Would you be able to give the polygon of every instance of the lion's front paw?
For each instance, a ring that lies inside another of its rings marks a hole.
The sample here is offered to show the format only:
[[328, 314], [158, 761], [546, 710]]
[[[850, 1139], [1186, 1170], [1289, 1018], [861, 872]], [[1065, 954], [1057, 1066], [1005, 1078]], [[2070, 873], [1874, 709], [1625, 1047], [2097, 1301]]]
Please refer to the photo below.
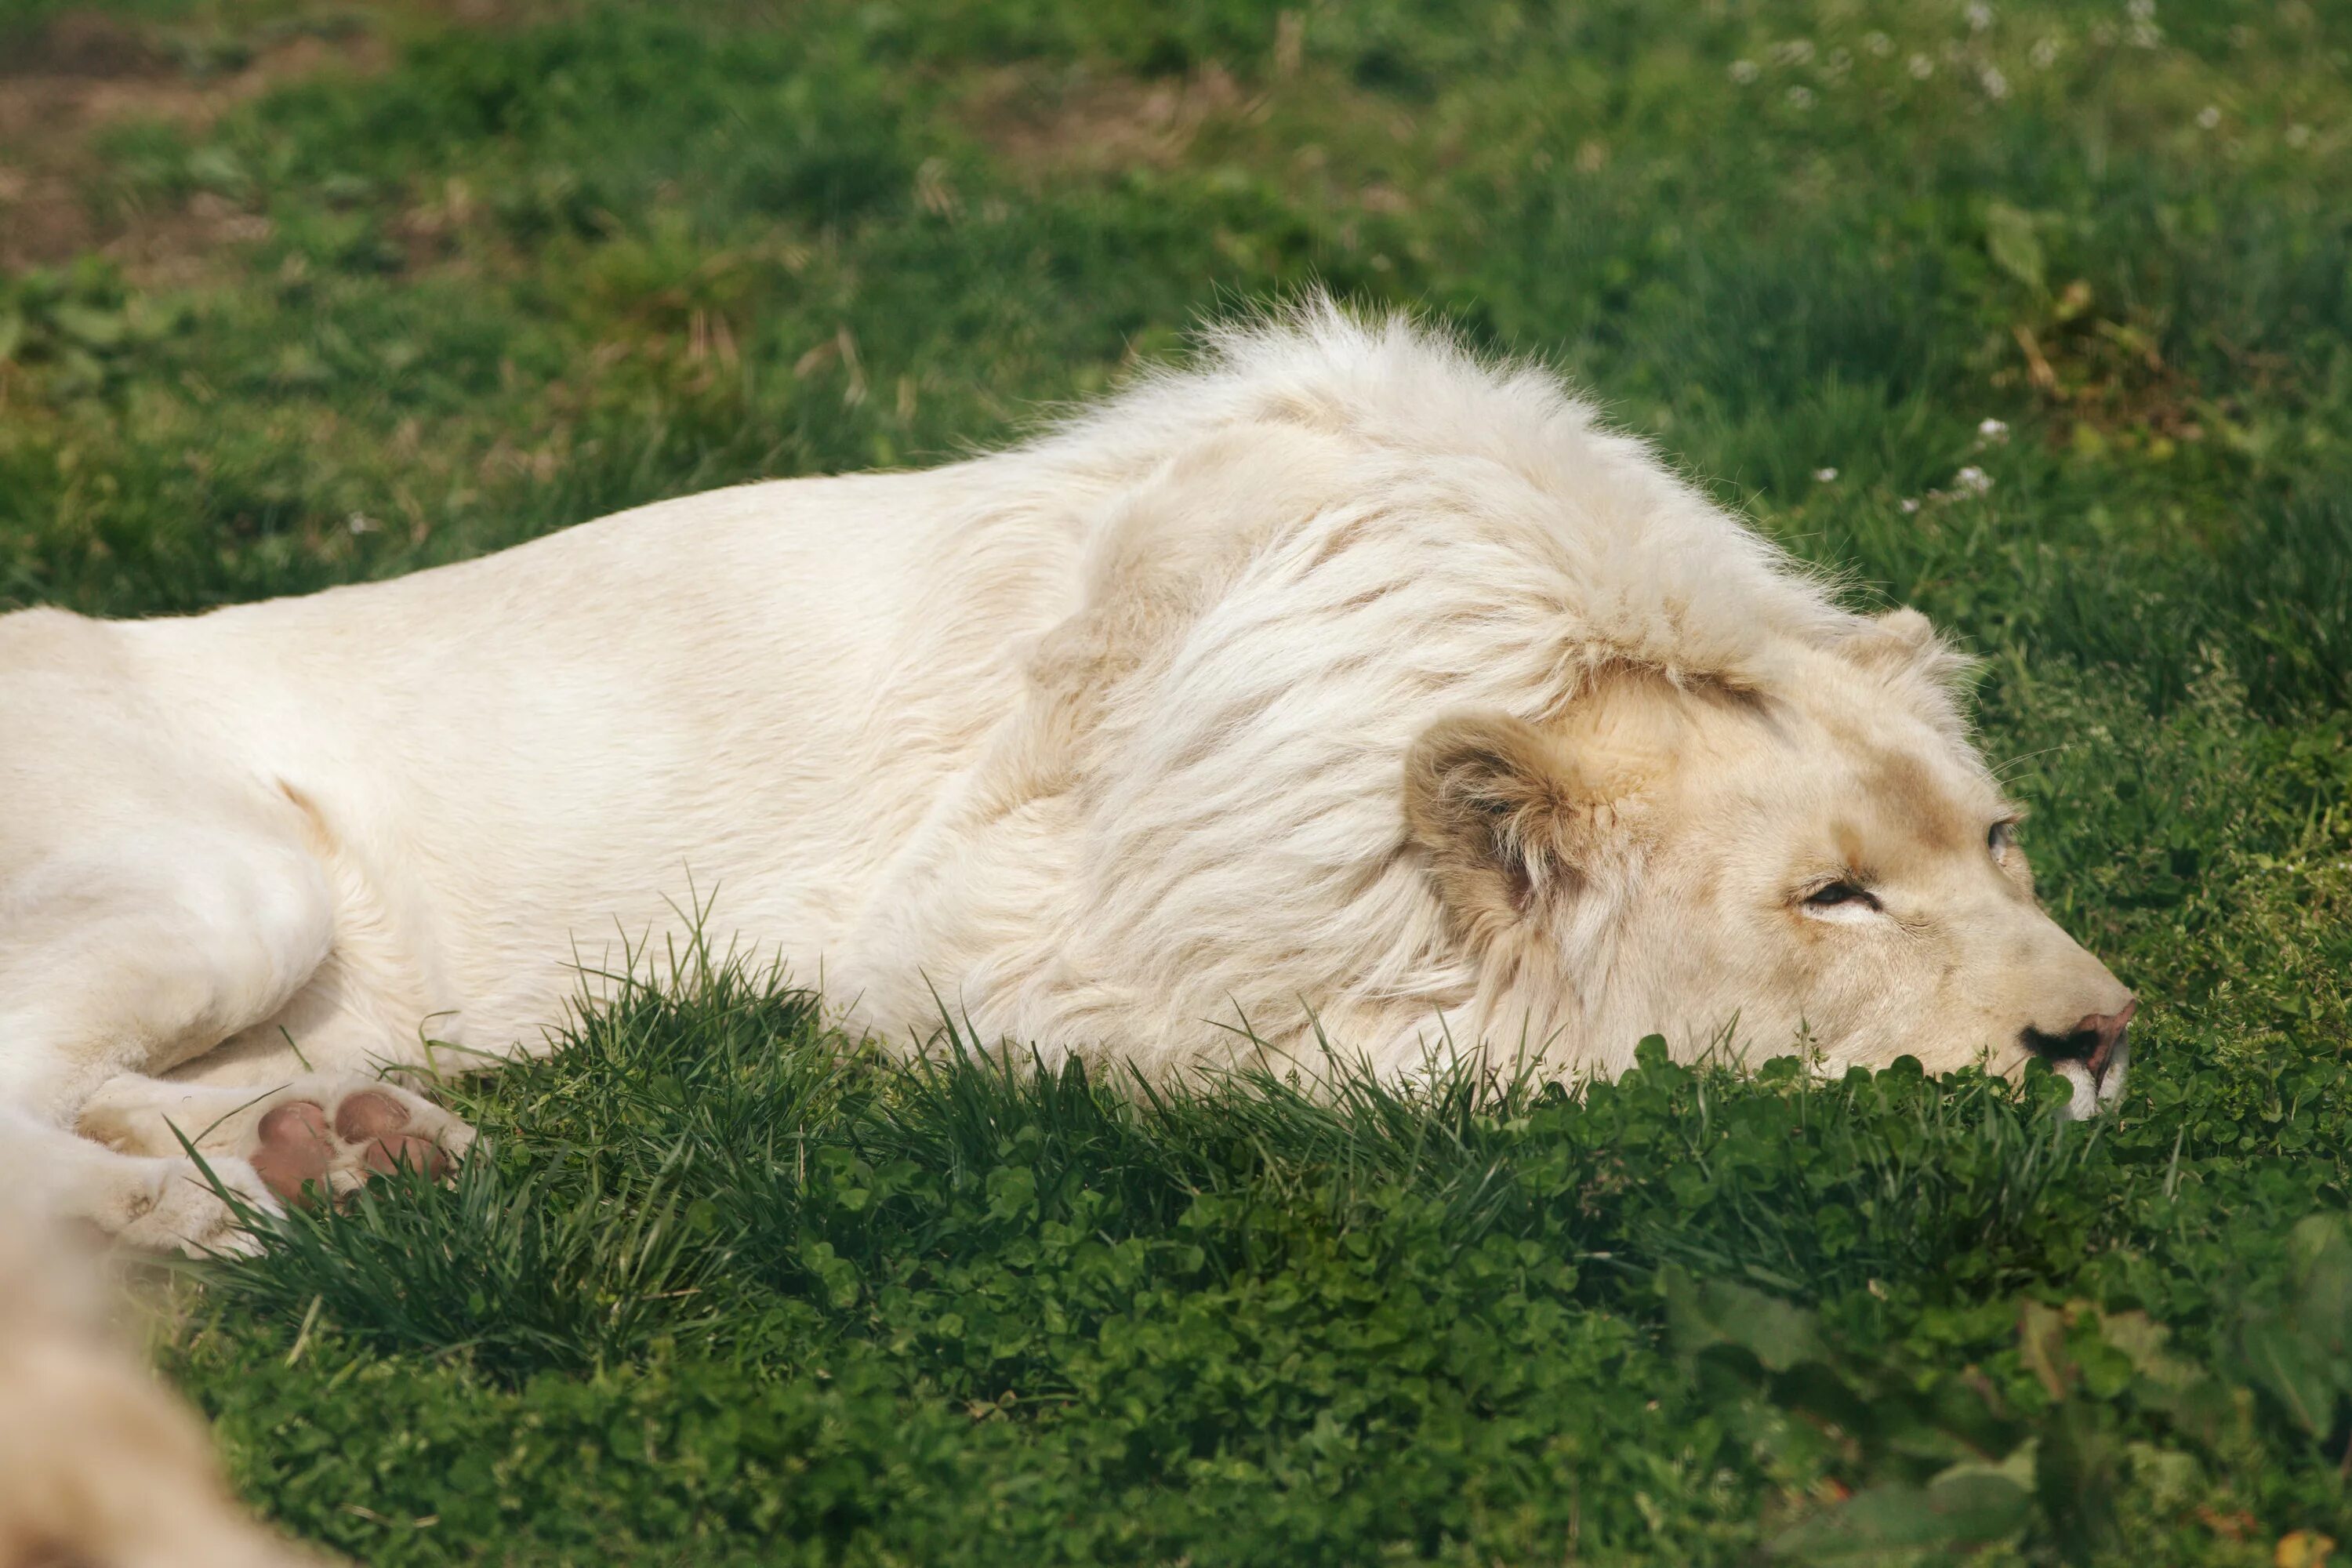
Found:
[[474, 1142], [473, 1129], [421, 1096], [382, 1081], [354, 1078], [297, 1085], [272, 1103], [253, 1123], [251, 1163], [271, 1192], [288, 1202], [306, 1202], [306, 1190], [341, 1196], [356, 1189], [372, 1174], [409, 1168], [437, 1179], [448, 1173]]
[[241, 1158], [207, 1156], [201, 1166], [191, 1159], [157, 1160], [147, 1181], [126, 1194], [121, 1211], [106, 1227], [129, 1245], [157, 1251], [182, 1251], [194, 1257], [252, 1256], [261, 1251], [261, 1243], [249, 1226], [253, 1220], [283, 1214], [274, 1193], [253, 1165]]

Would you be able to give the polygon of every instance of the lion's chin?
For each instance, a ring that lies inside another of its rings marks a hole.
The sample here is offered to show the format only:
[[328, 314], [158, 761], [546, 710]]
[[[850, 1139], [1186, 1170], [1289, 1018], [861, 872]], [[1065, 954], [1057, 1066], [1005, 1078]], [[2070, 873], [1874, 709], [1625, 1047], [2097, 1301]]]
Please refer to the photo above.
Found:
[[2062, 1113], [2070, 1120], [2089, 1120], [2113, 1108], [2122, 1097], [2127, 1068], [2127, 1045], [2120, 1046], [2102, 1074], [2095, 1078], [2086, 1064], [2074, 1059], [2053, 1064], [2053, 1069], [2070, 1084], [2073, 1093]]

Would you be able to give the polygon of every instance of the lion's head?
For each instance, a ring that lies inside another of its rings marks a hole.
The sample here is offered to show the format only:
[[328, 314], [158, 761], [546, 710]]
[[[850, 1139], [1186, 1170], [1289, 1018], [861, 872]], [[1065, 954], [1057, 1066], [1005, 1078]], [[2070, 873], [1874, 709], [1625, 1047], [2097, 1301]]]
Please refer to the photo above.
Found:
[[2074, 1083], [2073, 1113], [2086, 1116], [2121, 1094], [2133, 994], [2042, 910], [2015, 827], [2020, 816], [1968, 738], [1948, 689], [1956, 661], [1916, 612], [1898, 610], [1833, 647], [1796, 651], [1769, 689], [1740, 689], [1621, 668], [1589, 681], [1561, 710], [1533, 722], [1498, 713], [1455, 715], [1433, 725], [1411, 752], [1405, 814], [1456, 933], [1479, 957], [1486, 1016], [1578, 1017], [1586, 1038], [1629, 1041], [1653, 1030], [1701, 1044], [1727, 1028], [1759, 1057], [1809, 1042], [1830, 1069], [1915, 1057], [1931, 1072], [1982, 1061], [2011, 1078], [2039, 1057]]

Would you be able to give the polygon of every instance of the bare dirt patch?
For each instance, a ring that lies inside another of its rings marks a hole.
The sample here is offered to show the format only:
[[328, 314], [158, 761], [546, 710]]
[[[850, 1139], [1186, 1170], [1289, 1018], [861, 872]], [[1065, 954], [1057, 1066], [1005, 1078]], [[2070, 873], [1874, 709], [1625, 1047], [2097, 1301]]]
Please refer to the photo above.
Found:
[[101, 250], [142, 271], [170, 273], [179, 262], [255, 235], [260, 220], [213, 197], [166, 214], [96, 211], [89, 195], [104, 171], [94, 142], [106, 128], [132, 120], [160, 121], [199, 131], [235, 106], [284, 82], [331, 69], [370, 71], [388, 64], [389, 52], [373, 31], [300, 32], [268, 42], [236, 70], [199, 72], [179, 63], [149, 35], [110, 17], [70, 12], [12, 49], [0, 69], [0, 271], [55, 263], [89, 250]]
[[1267, 100], [1247, 93], [1226, 71], [1212, 67], [1180, 79], [1157, 80], [1090, 75], [1047, 79], [1020, 68], [992, 74], [965, 104], [964, 116], [972, 132], [1016, 167], [1041, 175], [1106, 173], [1130, 167], [1171, 168], [1181, 163], [1202, 132], [1220, 122], [1251, 121], [1261, 114]]
[[[1034, 187], [1134, 171], [1160, 173], [1231, 165], [1287, 190], [1295, 199], [1369, 215], [1393, 216], [1415, 210], [1416, 197], [1395, 185], [1380, 153], [1385, 142], [1410, 143], [1425, 134], [1398, 106], [1277, 47], [1273, 73], [1246, 84], [1213, 64], [1175, 79], [1028, 66], [995, 69], [976, 77], [956, 111], [965, 129], [999, 156], [1004, 168]], [[1352, 222], [1339, 231], [1343, 244], [1356, 245]], [[1384, 130], [1386, 137], [1367, 137], [1367, 127]]]

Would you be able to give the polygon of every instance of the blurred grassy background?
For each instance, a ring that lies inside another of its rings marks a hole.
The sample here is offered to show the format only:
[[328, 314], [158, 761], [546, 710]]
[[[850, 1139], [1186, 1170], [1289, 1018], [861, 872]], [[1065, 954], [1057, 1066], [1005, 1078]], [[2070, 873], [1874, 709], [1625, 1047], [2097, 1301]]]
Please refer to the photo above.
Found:
[[[2293, 1226], [2344, 1204], [2352, 959], [2352, 12], [2325, 5], [1420, 0], [656, 5], [17, 0], [0, 9], [0, 603], [170, 612], [451, 560], [648, 499], [746, 479], [942, 460], [1180, 349], [1192, 322], [1313, 285], [1444, 318], [1482, 346], [1550, 359], [1793, 549], [1848, 571], [1857, 600], [1917, 603], [1983, 655], [1986, 742], [2037, 816], [2029, 838], [2053, 908], [2149, 999], [2125, 1114], [2092, 1139], [1976, 1085], [1729, 1086], [1655, 1069], [1600, 1107], [1404, 1108], [1374, 1094], [1339, 1118], [1210, 1101], [1137, 1143], [1135, 1105], [1103, 1090], [844, 1078], [855, 1113], [810, 1110], [830, 1045], [785, 999], [733, 992], [608, 1023], [626, 1041], [503, 1081], [475, 1109], [504, 1137], [461, 1193], [389, 1199], [193, 1300], [171, 1364], [217, 1413], [255, 1498], [370, 1561], [981, 1561], [1018, 1546], [1046, 1561], [1691, 1561], [1986, 1547], [1996, 1560], [2273, 1563], [2352, 1531], [2340, 1468], [2352, 1372], [2332, 1233]], [[1736, 1289], [1818, 1312], [1816, 1353], [1706, 1327], [1779, 1321]], [[976, 1322], [971, 1297], [1017, 1349], [953, 1353], [927, 1324]], [[1854, 1490], [1887, 1516], [1973, 1521], [1904, 1546]], [[809, 1173], [811, 1142], [898, 1185]], [[1999, 1506], [1928, 1509], [1937, 1477]], [[688, 1082], [736, 1120], [679, 1117]], [[1072, 1261], [1089, 1234], [1135, 1264]], [[787, 1159], [773, 1128], [815, 1117]]]

